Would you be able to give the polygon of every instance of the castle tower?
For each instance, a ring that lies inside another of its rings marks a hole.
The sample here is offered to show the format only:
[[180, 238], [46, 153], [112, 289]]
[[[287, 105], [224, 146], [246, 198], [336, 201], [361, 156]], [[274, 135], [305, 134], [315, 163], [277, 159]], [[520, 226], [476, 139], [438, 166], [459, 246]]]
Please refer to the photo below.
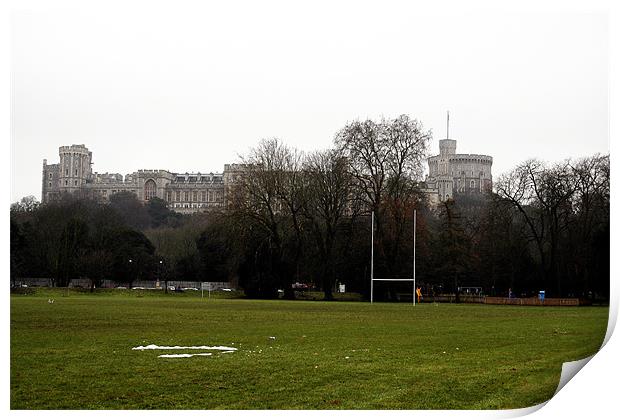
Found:
[[443, 139], [439, 140], [439, 144], [440, 156], [446, 157], [451, 156], [456, 154], [456, 145], [457, 141], [453, 139], [451, 139], [445, 138], [447, 139]]
[[437, 158], [437, 184], [440, 200], [445, 200], [453, 197], [454, 184], [450, 164], [452, 158], [456, 153], [456, 140], [449, 138], [449, 111], [447, 114], [447, 125], [446, 138], [439, 140], [439, 155]]
[[73, 145], [69, 146], [63, 146], [59, 148], [60, 161], [58, 170], [59, 188], [60, 192], [73, 193], [81, 190], [84, 185], [91, 179], [92, 175], [91, 169], [92, 165], [92, 153], [83, 145]]
[[448, 156], [455, 155], [456, 153], [456, 140], [450, 139], [449, 134], [449, 111], [447, 111], [446, 138], [439, 141], [440, 156], [445, 157], [443, 158], [448, 159]]
[[435, 194], [436, 200], [440, 202], [454, 197], [455, 194], [480, 194], [492, 189], [492, 178], [491, 169], [493, 160], [491, 156], [475, 154], [456, 154], [456, 140], [449, 138], [449, 114], [448, 112], [446, 138], [439, 140], [439, 155], [428, 157], [429, 172], [426, 183], [430, 191]]

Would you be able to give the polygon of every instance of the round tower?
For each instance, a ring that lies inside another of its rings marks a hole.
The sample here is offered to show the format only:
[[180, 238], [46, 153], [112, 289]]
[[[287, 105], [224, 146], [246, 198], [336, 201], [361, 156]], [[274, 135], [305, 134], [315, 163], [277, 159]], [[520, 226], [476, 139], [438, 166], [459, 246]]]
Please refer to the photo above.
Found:
[[59, 186], [61, 191], [72, 193], [80, 190], [91, 178], [92, 154], [84, 145], [73, 145], [69, 146], [60, 146], [59, 151], [60, 162], [59, 165]]

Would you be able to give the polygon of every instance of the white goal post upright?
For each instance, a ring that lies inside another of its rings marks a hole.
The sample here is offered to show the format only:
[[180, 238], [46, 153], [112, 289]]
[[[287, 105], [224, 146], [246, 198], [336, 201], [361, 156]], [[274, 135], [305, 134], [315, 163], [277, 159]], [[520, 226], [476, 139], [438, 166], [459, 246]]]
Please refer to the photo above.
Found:
[[210, 300], [211, 284], [210, 282], [201, 282], [201, 298], [204, 298], [204, 293], [205, 287], [207, 288], [208, 292], [208, 297]]
[[374, 301], [374, 281], [411, 281], [413, 284], [413, 304], [415, 307], [416, 301], [416, 279], [415, 262], [416, 250], [415, 252], [416, 244], [416, 226], [417, 210], [414, 209], [413, 214], [413, 278], [409, 279], [405, 278], [401, 279], [378, 279], [374, 278], [374, 210], [371, 214], [371, 265], [370, 269], [371, 291], [371, 303], [375, 302]]
[[371, 216], [371, 269], [370, 267], [371, 275], [371, 303], [373, 303], [373, 295], [374, 289], [373, 291], [374, 281], [374, 211], [372, 211]]

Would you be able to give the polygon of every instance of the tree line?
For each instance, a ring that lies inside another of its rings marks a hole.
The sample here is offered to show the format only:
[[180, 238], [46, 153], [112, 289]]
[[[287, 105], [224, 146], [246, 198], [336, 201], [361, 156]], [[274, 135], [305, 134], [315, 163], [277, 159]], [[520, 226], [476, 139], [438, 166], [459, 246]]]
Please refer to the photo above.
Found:
[[[144, 205], [132, 193], [117, 193], [107, 202], [96, 202], [69, 196], [57, 202], [40, 205], [28, 198], [11, 206], [11, 277], [49, 277], [60, 287], [73, 278], [89, 278], [94, 288], [105, 278], [129, 285], [136, 280], [187, 281], [232, 281], [240, 285], [249, 297], [271, 298], [281, 289], [286, 297], [294, 297], [294, 283], [305, 283], [323, 291], [326, 299], [331, 299], [338, 283], [346, 284], [347, 290], [369, 295], [371, 230], [370, 214], [374, 212], [375, 277], [410, 278], [413, 268], [413, 211], [417, 210], [416, 277], [425, 294], [452, 293], [458, 297], [464, 287], [480, 287], [485, 294], [503, 296], [510, 288], [518, 295], [531, 295], [544, 288], [548, 296], [609, 297], [609, 156], [596, 156], [550, 164], [530, 159], [495, 181], [494, 190], [478, 194], [456, 194], [453, 199], [435, 205], [431, 203], [421, 180], [431, 133], [418, 121], [404, 115], [399, 118], [350, 122], [337, 133], [331, 149], [304, 153], [275, 138], [263, 140], [241, 158], [242, 174], [227, 193], [225, 208], [184, 216], [169, 210], [165, 201], [154, 198]], [[375, 285], [375, 297], [394, 300], [411, 285], [393, 283]]]

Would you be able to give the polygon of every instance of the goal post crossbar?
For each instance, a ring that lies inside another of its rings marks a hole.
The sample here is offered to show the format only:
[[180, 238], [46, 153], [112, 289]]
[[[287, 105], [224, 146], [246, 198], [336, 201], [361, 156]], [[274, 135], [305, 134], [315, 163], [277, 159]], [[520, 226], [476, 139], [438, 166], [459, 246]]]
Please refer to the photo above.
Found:
[[417, 212], [414, 208], [413, 215], [413, 278], [391, 279], [383, 278], [385, 279], [378, 278], [374, 278], [374, 210], [371, 214], [371, 262], [370, 266], [371, 294], [371, 304], [374, 300], [374, 281], [387, 281], [394, 282], [398, 281], [403, 282], [411, 281], [413, 284], [413, 304], [415, 307], [416, 301], [416, 273], [415, 268], [416, 228], [416, 220]]
[[401, 279], [384, 279], [374, 278], [373, 281], [414, 281], [416, 280], [412, 278], [410, 279], [405, 278]]

